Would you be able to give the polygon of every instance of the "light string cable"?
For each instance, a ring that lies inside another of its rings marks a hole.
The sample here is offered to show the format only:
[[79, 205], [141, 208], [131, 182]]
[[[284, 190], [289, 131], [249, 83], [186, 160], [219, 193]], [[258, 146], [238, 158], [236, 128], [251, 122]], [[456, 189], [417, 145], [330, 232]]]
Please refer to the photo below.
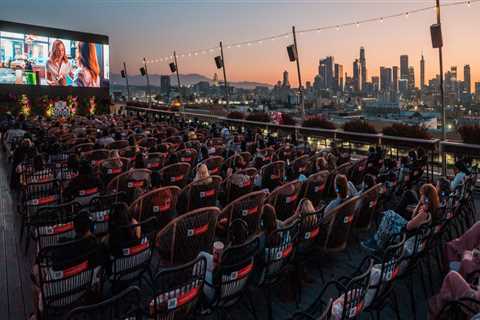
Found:
[[[309, 33], [335, 29], [339, 31], [343, 28], [347, 27], [356, 26], [358, 27], [362, 24], [377, 22], [383, 23], [384, 21], [401, 17], [408, 17], [412, 15], [428, 11], [429, 10], [436, 9], [436, 6], [429, 6], [420, 8], [409, 10], [394, 14], [354, 21], [344, 23], [298, 30], [297, 34], [302, 35]], [[273, 41], [284, 38], [288, 38], [291, 36], [291, 32], [284, 33], [270, 36], [256, 39], [233, 43], [224, 44], [224, 49], [238, 48], [247, 46], [260, 45], [269, 41]], [[213, 53], [220, 49], [219, 45], [204, 49], [200, 49], [179, 53], [177, 53], [177, 59], [189, 57], [195, 57], [201, 55], [205, 55], [208, 53]], [[450, 7], [464, 5], [468, 7], [476, 3], [480, 3], [480, 0], [469, 0], [467, 1], [459, 1], [446, 3], [439, 5], [442, 7]], [[162, 62], [168, 62], [173, 61], [173, 55], [147, 60], [146, 63], [150, 64]]]

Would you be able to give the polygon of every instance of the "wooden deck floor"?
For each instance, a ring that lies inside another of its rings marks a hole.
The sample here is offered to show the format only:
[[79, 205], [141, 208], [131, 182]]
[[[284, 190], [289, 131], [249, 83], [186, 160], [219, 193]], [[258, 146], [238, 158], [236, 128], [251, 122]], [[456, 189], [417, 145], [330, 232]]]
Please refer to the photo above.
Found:
[[[19, 218], [16, 212], [14, 196], [9, 189], [7, 169], [8, 165], [2, 153], [0, 153], [0, 296], [0, 319], [26, 319], [33, 310], [32, 302], [30, 274], [32, 262], [32, 251], [26, 256], [24, 255], [23, 244], [19, 239]], [[314, 258], [307, 269], [317, 281], [302, 291], [302, 309], [310, 304], [317, 296], [323, 286], [320, 280], [319, 271], [321, 266], [327, 280], [351, 274], [353, 265], [358, 265], [366, 255], [357, 242], [349, 246], [349, 254], [345, 253], [334, 256]], [[273, 299], [274, 319], [285, 320], [294, 313], [296, 309], [295, 304], [280, 303], [279, 297], [282, 291], [281, 286], [273, 289]], [[396, 289], [400, 304], [402, 319], [414, 319], [408, 293], [403, 285], [399, 285]], [[416, 319], [426, 319], [426, 300], [418, 279], [415, 283], [415, 293]], [[259, 319], [267, 319], [265, 299], [261, 290], [253, 290], [252, 295], [255, 302]], [[249, 314], [240, 305], [233, 307], [229, 314], [232, 319], [250, 319]], [[432, 273], [434, 285], [434, 292], [438, 291], [441, 281], [441, 277], [430, 270], [425, 270], [425, 276]], [[380, 315], [380, 319], [395, 319], [393, 311], [386, 307]], [[362, 315], [362, 319], [369, 318]]]

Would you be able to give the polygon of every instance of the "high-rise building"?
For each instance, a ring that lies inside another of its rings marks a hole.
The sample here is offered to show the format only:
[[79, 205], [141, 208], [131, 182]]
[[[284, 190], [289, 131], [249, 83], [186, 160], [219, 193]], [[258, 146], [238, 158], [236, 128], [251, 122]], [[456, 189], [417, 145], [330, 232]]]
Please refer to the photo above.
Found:
[[420, 88], [422, 91], [425, 87], [425, 60], [423, 54], [423, 52], [421, 57], [420, 64]]
[[468, 93], [471, 93], [471, 70], [470, 65], [465, 65], [464, 68], [464, 91]]
[[453, 81], [457, 81], [458, 79], [457, 66], [452, 66], [450, 71], [451, 73], [451, 80]]
[[355, 59], [354, 63], [353, 61], [353, 83], [354, 89], [356, 92], [360, 92], [362, 89], [362, 78], [361, 80], [362, 69], [361, 65], [358, 59]]
[[334, 89], [335, 84], [334, 83], [334, 58], [333, 56], [329, 56], [324, 59], [320, 59], [319, 68], [319, 74], [321, 78], [321, 85], [322, 89]]
[[365, 49], [366, 48], [362, 47], [360, 49], [360, 57], [359, 61], [361, 66], [361, 91], [365, 86], [365, 85], [367, 78], [367, 73], [366, 60]]
[[335, 64], [334, 67], [334, 74], [336, 89], [339, 91], [343, 91], [344, 85], [344, 80], [343, 65], [337, 64]]
[[398, 73], [399, 69], [398, 66], [393, 66], [392, 69], [392, 88], [394, 92], [398, 92], [398, 82], [399, 78], [398, 77]]
[[285, 87], [290, 87], [289, 79], [289, 75], [288, 71], [285, 70], [283, 73], [283, 79], [282, 86]]
[[475, 98], [476, 102], [480, 103], [480, 82], [476, 82], [475, 85]]
[[376, 93], [376, 92], [380, 91], [380, 78], [377, 76], [372, 76], [371, 80], [372, 82], [373, 91]]
[[401, 55], [400, 58], [400, 79], [403, 79], [408, 80], [409, 76], [409, 62], [408, 55]]
[[410, 65], [409, 70], [408, 85], [408, 89], [411, 91], [415, 89], [415, 76], [414, 67]]
[[391, 68], [383, 67], [384, 66], [380, 67], [380, 89], [382, 92], [386, 92], [391, 90], [392, 86], [392, 70]]
[[398, 83], [399, 91], [402, 95], [406, 95], [408, 92], [408, 80], [406, 79], [400, 79]]
[[170, 91], [171, 85], [170, 76], [168, 75], [161, 75], [160, 78], [160, 92], [163, 93], [167, 93]]

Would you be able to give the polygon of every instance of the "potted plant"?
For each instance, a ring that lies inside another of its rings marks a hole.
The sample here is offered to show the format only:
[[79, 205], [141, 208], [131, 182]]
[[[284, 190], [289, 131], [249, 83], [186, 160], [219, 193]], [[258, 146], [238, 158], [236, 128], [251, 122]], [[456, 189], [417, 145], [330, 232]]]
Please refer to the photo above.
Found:
[[242, 112], [237, 111], [233, 111], [227, 114], [227, 116], [228, 119], [236, 119], [241, 120], [245, 119], [245, 114]]
[[359, 119], [355, 119], [347, 122], [343, 125], [343, 130], [347, 132], [367, 133], [368, 134], [376, 134], [378, 133], [374, 126], [369, 123], [365, 120]]
[[464, 143], [471, 144], [476, 144], [480, 145], [480, 125], [476, 124], [474, 125], [464, 125], [459, 128], [458, 131]]
[[306, 118], [303, 122], [303, 127], [309, 128], [326, 129], [335, 130], [336, 128], [335, 124], [327, 119], [323, 116], [315, 115], [316, 116], [311, 116]]
[[269, 114], [264, 112], [252, 112], [254, 113], [250, 113], [246, 118], [246, 120], [251, 121], [262, 122], [267, 123], [271, 121]]
[[429, 140], [433, 137], [428, 131], [426, 127], [418, 125], [411, 125], [400, 123], [396, 123], [386, 127], [383, 130], [383, 134], [389, 136], [402, 137], [418, 139]]

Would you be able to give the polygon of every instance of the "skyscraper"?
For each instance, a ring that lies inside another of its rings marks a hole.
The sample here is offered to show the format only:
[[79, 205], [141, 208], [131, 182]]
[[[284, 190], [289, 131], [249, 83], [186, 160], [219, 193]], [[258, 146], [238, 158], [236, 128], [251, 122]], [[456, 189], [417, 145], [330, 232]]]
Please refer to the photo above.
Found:
[[403, 79], [408, 80], [409, 76], [409, 66], [408, 55], [401, 55], [400, 58], [400, 79]]
[[454, 81], [458, 80], [458, 77], [457, 66], [452, 66], [450, 71], [451, 73], [451, 80]]
[[380, 78], [377, 76], [372, 76], [371, 80], [372, 82], [373, 91], [376, 92], [380, 91]]
[[353, 83], [354, 89], [356, 92], [360, 92], [362, 89], [362, 78], [361, 80], [362, 69], [361, 64], [358, 59], [355, 59], [353, 63]]
[[160, 78], [160, 92], [163, 93], [167, 93], [170, 91], [171, 85], [171, 80], [169, 75], [161, 75]]
[[334, 69], [334, 76], [335, 80], [336, 90], [341, 91], [343, 91], [344, 86], [344, 82], [343, 65], [337, 64], [335, 64]]
[[411, 92], [412, 91], [415, 89], [415, 77], [414, 68], [412, 65], [410, 68], [409, 66], [408, 83], [408, 88]]
[[321, 87], [324, 89], [334, 89], [335, 86], [334, 81], [334, 58], [333, 56], [329, 56], [324, 59], [320, 59], [319, 70], [319, 74], [322, 80]]
[[475, 85], [475, 98], [476, 102], [480, 102], [480, 82], [476, 82]]
[[282, 86], [285, 87], [290, 87], [289, 80], [289, 75], [288, 71], [285, 70], [283, 73], [283, 81]]
[[465, 65], [464, 68], [464, 91], [468, 93], [471, 93], [471, 72], [470, 65]]
[[365, 53], [365, 49], [366, 48], [362, 47], [360, 49], [360, 57], [359, 61], [361, 66], [361, 89], [362, 91], [364, 87], [365, 89], [365, 85], [367, 77], [366, 58]]
[[422, 52], [422, 54], [420, 64], [420, 88], [422, 91], [425, 87], [425, 62], [424, 57]]
[[398, 66], [393, 66], [392, 71], [393, 76], [392, 79], [392, 88], [395, 93], [398, 92], [398, 80], [399, 80], [398, 76], [398, 72], [399, 70]]
[[382, 66], [381, 68], [380, 66], [380, 89], [382, 92], [386, 92], [391, 90], [392, 86], [392, 70], [391, 68], [387, 68]]

